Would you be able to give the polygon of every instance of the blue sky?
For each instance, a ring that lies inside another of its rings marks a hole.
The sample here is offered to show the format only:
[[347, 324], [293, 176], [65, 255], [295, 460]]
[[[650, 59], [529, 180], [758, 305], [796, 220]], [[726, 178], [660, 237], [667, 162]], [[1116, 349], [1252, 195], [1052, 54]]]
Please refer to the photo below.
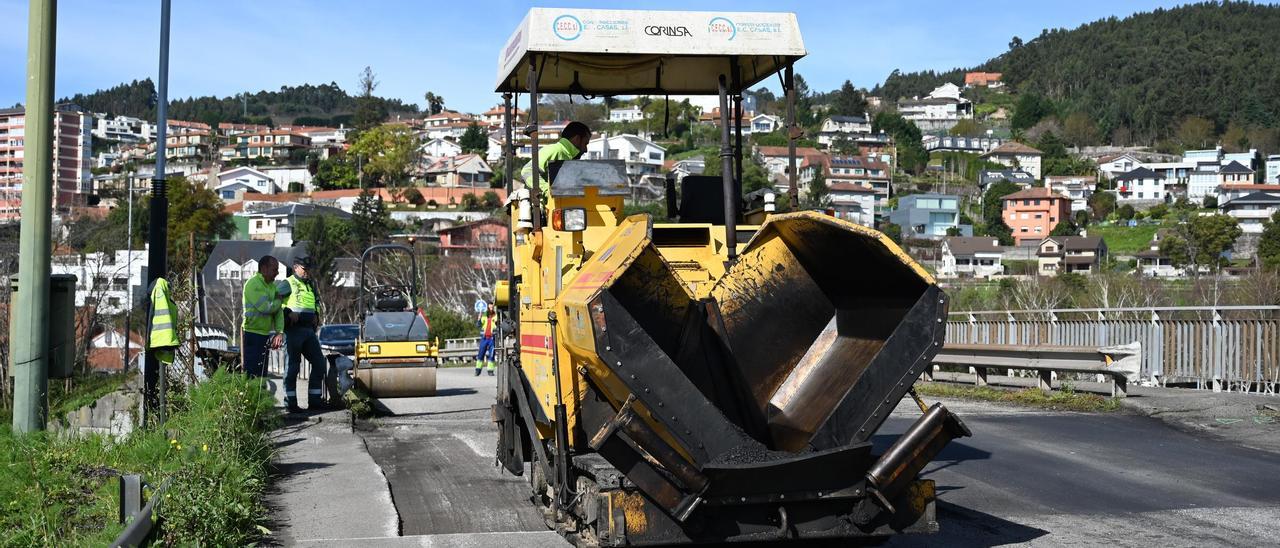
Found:
[[[335, 82], [351, 92], [364, 65], [372, 65], [381, 83], [376, 93], [422, 104], [422, 94], [429, 90], [445, 97], [447, 107], [479, 113], [497, 102], [493, 89], [496, 53], [532, 3], [512, 1], [228, 0], [207, 1], [179, 0], [173, 3], [169, 97], [233, 94], [298, 84]], [[809, 55], [796, 66], [814, 90], [829, 90], [849, 79], [861, 87], [872, 87], [896, 68], [905, 71], [972, 66], [1004, 51], [1012, 35], [1028, 40], [1047, 27], [1072, 27], [1097, 19], [1179, 4], [1154, 0], [1100, 0], [1048, 1], [1002, 0], [879, 2], [821, 0], [789, 3], [748, 0], [686, 1], [640, 0], [625, 5], [629, 9], [685, 9], [739, 11], [796, 11]], [[57, 96], [61, 97], [156, 75], [160, 0], [65, 0], [60, 3], [58, 20]], [[25, 101], [27, 0], [0, 0], [0, 108]], [[613, 7], [611, 2], [558, 1], [541, 7]]]

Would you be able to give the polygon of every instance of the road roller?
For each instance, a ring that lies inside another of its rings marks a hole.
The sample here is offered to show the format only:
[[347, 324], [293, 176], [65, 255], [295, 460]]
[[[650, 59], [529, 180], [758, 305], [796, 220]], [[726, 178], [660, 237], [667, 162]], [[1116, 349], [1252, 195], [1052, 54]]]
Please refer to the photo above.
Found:
[[374, 398], [434, 396], [437, 390], [438, 340], [432, 340], [429, 324], [419, 305], [418, 269], [413, 251], [407, 246], [392, 244], [370, 246], [362, 255], [360, 274], [361, 284], [358, 300], [360, 314], [359, 331], [351, 377], [360, 391]]
[[[792, 149], [802, 132], [795, 123], [794, 63], [806, 54], [794, 13], [667, 12], [534, 8], [499, 52], [497, 86], [506, 103], [507, 158], [514, 158], [514, 106], [527, 105], [529, 126], [520, 128], [532, 153], [532, 177], [522, 189], [509, 186], [511, 277], [497, 284], [494, 298], [514, 327], [516, 350], [500, 369], [493, 415], [499, 432], [497, 459], [510, 474], [528, 476], [534, 504], [540, 505], [548, 525], [580, 547], [781, 542], [809, 539], [851, 539], [937, 531], [935, 484], [919, 473], [952, 440], [970, 434], [964, 423], [939, 403], [928, 407], [911, 389], [944, 341], [947, 298], [931, 275], [881, 232], [820, 211], [785, 210], [767, 196], [760, 211], [743, 212], [742, 92], [776, 75], [788, 100], [786, 131]], [[666, 177], [666, 220], [657, 223], [649, 214], [626, 215], [624, 207], [642, 184], [623, 157], [598, 151], [584, 158], [540, 164], [539, 97], [543, 92], [588, 97], [718, 95], [720, 140], [719, 176]], [[873, 437], [908, 393], [921, 408], [918, 420], [891, 444], [872, 445]], [[800, 204], [793, 151], [786, 174], [790, 205]], [[516, 167], [508, 162], [504, 179], [511, 186]]]

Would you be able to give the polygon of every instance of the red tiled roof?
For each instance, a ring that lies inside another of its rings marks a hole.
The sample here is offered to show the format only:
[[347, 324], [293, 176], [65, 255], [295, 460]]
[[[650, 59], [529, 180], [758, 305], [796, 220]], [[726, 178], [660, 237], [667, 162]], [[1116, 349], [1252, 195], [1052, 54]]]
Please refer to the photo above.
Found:
[[1043, 152], [1024, 144], [1013, 141], [1009, 141], [1002, 144], [998, 147], [982, 155], [984, 157], [999, 154], [1026, 154], [1043, 155]]

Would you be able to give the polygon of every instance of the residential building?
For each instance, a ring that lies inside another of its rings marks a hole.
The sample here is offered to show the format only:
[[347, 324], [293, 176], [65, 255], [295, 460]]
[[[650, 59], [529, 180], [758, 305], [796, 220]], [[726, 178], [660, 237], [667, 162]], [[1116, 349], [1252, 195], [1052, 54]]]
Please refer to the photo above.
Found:
[[1088, 200], [1094, 191], [1096, 184], [1094, 176], [1045, 176], [1045, 186], [1056, 193], [1065, 196], [1071, 200], [1070, 212], [1084, 211], [1088, 210]]
[[[125, 336], [119, 329], [111, 328], [106, 328], [94, 335], [90, 341], [86, 361], [92, 371], [107, 372], [119, 372], [124, 370], [124, 360]], [[139, 371], [138, 358], [146, 344], [144, 337], [136, 332], [129, 332], [129, 370]]]
[[492, 132], [488, 135], [487, 148], [485, 154], [486, 161], [493, 165], [501, 160], [504, 152], [504, 138], [500, 132]]
[[313, 148], [324, 148], [341, 147], [346, 141], [346, 136], [352, 130], [343, 125], [338, 128], [322, 127], [291, 128], [294, 132], [302, 134], [308, 137]]
[[849, 184], [867, 188], [874, 192], [874, 207], [865, 211], [872, 216], [886, 207], [890, 192], [889, 164], [873, 157], [816, 155], [805, 157], [798, 170], [797, 183], [802, 186], [808, 185], [821, 169], [825, 182], [829, 187], [836, 184]]
[[915, 194], [899, 198], [897, 207], [889, 215], [890, 222], [899, 226], [903, 237], [940, 239], [948, 235], [950, 229], [957, 229], [961, 236], [972, 236], [972, 226], [960, 224], [959, 197], [954, 195], [932, 194]]
[[867, 186], [846, 182], [827, 182], [829, 207], [834, 211], [835, 216], [863, 226], [874, 228], [877, 197], [877, 191]]
[[293, 232], [296, 228], [298, 221], [304, 218], [320, 215], [342, 219], [350, 219], [351, 215], [339, 209], [311, 204], [297, 203], [290, 203], [273, 208], [249, 213], [242, 215], [248, 218], [249, 228], [248, 235], [251, 240], [272, 241], [276, 247], [288, 247], [294, 244]]
[[1145, 162], [1139, 167], [1144, 167], [1161, 176], [1164, 183], [1166, 194], [1172, 193], [1176, 194], [1184, 192], [1196, 194], [1193, 199], [1198, 200], [1202, 199], [1205, 193], [1212, 193], [1214, 189], [1210, 188], [1197, 194], [1201, 187], [1196, 186], [1194, 192], [1191, 175], [1197, 168], [1196, 162], [1177, 161], [1175, 162]]
[[639, 106], [632, 106], [631, 107], [612, 109], [609, 110], [609, 121], [615, 123], [620, 123], [642, 121], [644, 118], [644, 112]]
[[277, 160], [286, 160], [296, 153], [306, 151], [310, 145], [310, 138], [303, 134], [285, 130], [273, 130], [271, 131], [239, 134], [232, 137], [234, 143], [220, 147], [220, 156], [225, 161], [230, 160], [263, 158]]
[[941, 246], [942, 263], [938, 270], [939, 278], [987, 278], [1004, 273], [1004, 267], [1002, 263], [1003, 251], [998, 238], [985, 237], [948, 237], [943, 240]]
[[991, 185], [1003, 181], [1011, 182], [1023, 189], [1029, 188], [1033, 186], [1035, 182], [1035, 178], [1029, 173], [1022, 170], [1012, 169], [1010, 170], [983, 170], [979, 172], [979, 178], [978, 182], [979, 188], [984, 194]]
[[663, 164], [669, 173], [674, 173], [677, 179], [681, 179], [686, 176], [691, 175], [699, 175], [703, 173], [706, 166], [705, 159], [701, 156], [696, 156], [676, 161], [669, 160]]
[[131, 295], [135, 304], [145, 300], [147, 252], [146, 248], [138, 250], [118, 250], [112, 253], [98, 252], [90, 253], [54, 254], [51, 263], [51, 273], [57, 275], [75, 275], [76, 279], [75, 307], [93, 306], [100, 313], [110, 315], [119, 314], [128, 310]]
[[[766, 114], [758, 114], [751, 118], [750, 129], [750, 133], [771, 133], [782, 128], [782, 119], [777, 116]], [[746, 128], [744, 128], [744, 133], [746, 132]]]
[[[53, 173], [55, 194], [53, 203], [54, 209], [63, 210], [86, 204], [94, 189], [91, 173], [92, 132], [94, 125], [94, 117], [76, 105], [64, 104], [55, 106], [53, 129]], [[15, 215], [20, 215], [20, 208], [25, 152], [25, 109], [21, 108], [0, 109], [0, 200], [6, 202]]]
[[925, 150], [931, 153], [936, 152], [955, 152], [975, 154], [984, 154], [1003, 144], [1003, 139], [988, 137], [976, 137], [927, 135], [921, 140]]
[[427, 128], [434, 127], [441, 127], [460, 123], [469, 124], [475, 121], [473, 117], [467, 114], [449, 110], [445, 110], [439, 113], [425, 117], [422, 121], [422, 125]]
[[[490, 127], [502, 128], [504, 120], [504, 115], [507, 108], [503, 105], [498, 105], [481, 114], [481, 119], [484, 124]], [[518, 126], [524, 124], [526, 120], [526, 112], [517, 108], [513, 110], [513, 126]]]
[[985, 87], [998, 88], [1003, 87], [1002, 77], [1002, 73], [994, 72], [968, 72], [965, 76], [965, 87]]
[[1107, 247], [1104, 240], [1100, 237], [1068, 236], [1051, 236], [1040, 241], [1037, 253], [1038, 261], [1038, 274], [1045, 276], [1055, 276], [1064, 272], [1088, 274], [1099, 270], [1107, 255]]
[[1138, 272], [1142, 275], [1156, 277], [1179, 277], [1185, 275], [1185, 270], [1174, 266], [1172, 260], [1160, 251], [1160, 243], [1169, 233], [1169, 229], [1161, 229], [1156, 231], [1152, 239], [1148, 244], [1147, 248], [1135, 254]]
[[627, 173], [635, 183], [641, 177], [661, 174], [665, 159], [665, 148], [647, 139], [631, 134], [624, 134], [606, 137], [598, 137], [589, 142], [584, 159], [598, 160], [603, 159], [625, 160]]
[[155, 138], [156, 125], [144, 119], [125, 116], [110, 117], [105, 114], [94, 114], [94, 127], [92, 131], [94, 138], [103, 140], [116, 141], [127, 143], [135, 143], [149, 141]]
[[1069, 218], [1070, 214], [1071, 200], [1045, 187], [1034, 187], [1004, 196], [1002, 214], [1006, 225], [1010, 226], [1017, 245], [1023, 245], [1038, 242], [1050, 234], [1059, 222]]
[[246, 192], [251, 192], [261, 194], [275, 194], [282, 191], [271, 177], [259, 170], [248, 166], [242, 166], [223, 171], [216, 175], [216, 184], [214, 190], [224, 202], [240, 201]]
[[507, 268], [506, 255], [509, 233], [506, 223], [493, 217], [440, 230], [438, 232], [440, 242], [438, 248], [442, 255], [448, 257], [458, 256], [470, 258], [470, 267], [505, 272]]
[[979, 157], [996, 163], [1025, 171], [1038, 180], [1041, 176], [1041, 160], [1043, 156], [1042, 152], [1030, 146], [1014, 141], [1008, 141], [987, 152]]
[[[754, 146], [752, 153], [756, 161], [762, 165], [771, 178], [780, 176], [785, 177], [787, 173], [788, 161], [788, 146]], [[796, 147], [797, 169], [806, 157], [822, 157], [826, 154], [816, 148], [806, 147]]]
[[462, 154], [462, 147], [456, 142], [450, 139], [437, 138], [424, 142], [418, 149], [425, 160], [429, 163], [433, 163], [437, 160], [449, 157], [457, 156]]
[[1218, 169], [1220, 184], [1253, 184], [1257, 182], [1255, 176], [1255, 170], [1249, 168], [1234, 160]]
[[1261, 192], [1255, 192], [1237, 198], [1220, 203], [1218, 207], [1221, 213], [1236, 219], [1243, 234], [1261, 234], [1265, 224], [1280, 207], [1280, 196]]
[[1099, 171], [1104, 178], [1110, 179], [1143, 166], [1143, 163], [1133, 153], [1126, 152], [1122, 153], [1104, 156], [1098, 159], [1098, 167]]
[[824, 146], [830, 147], [838, 137], [843, 136], [851, 140], [860, 135], [867, 135], [872, 133], [872, 127], [871, 123], [866, 115], [858, 116], [832, 115], [824, 119], [817, 137], [818, 143]]
[[1264, 181], [1269, 184], [1280, 184], [1280, 154], [1274, 154], [1268, 156], [1265, 163], [1265, 177]]
[[960, 87], [950, 83], [945, 83], [932, 91], [928, 96], [899, 101], [898, 108], [903, 118], [913, 121], [922, 131], [927, 132], [948, 130], [961, 120], [973, 118], [973, 104], [960, 96]]
[[1145, 167], [1140, 167], [1114, 178], [1115, 187], [1112, 192], [1116, 195], [1118, 203], [1150, 202], [1165, 202], [1168, 194], [1166, 190], [1164, 177]]
[[[209, 131], [201, 130], [193, 130], [166, 136], [165, 158], [172, 162], [185, 161], [197, 162], [208, 158], [210, 148], [214, 141]], [[148, 146], [147, 157], [154, 160], [157, 146], [153, 143]]]
[[308, 193], [314, 190], [312, 182], [314, 177], [305, 164], [301, 165], [267, 165], [255, 167], [257, 170], [271, 178], [275, 183], [280, 192], [287, 192], [292, 193], [299, 192]]
[[1222, 203], [1254, 193], [1263, 193], [1276, 196], [1280, 196], [1280, 184], [1261, 184], [1241, 183], [1237, 184], [1227, 183], [1220, 186], [1218, 192], [1218, 202]]
[[425, 170], [425, 177], [428, 184], [443, 187], [480, 187], [487, 188], [493, 177], [493, 171], [484, 158], [477, 154], [463, 154], [457, 156], [442, 158], [435, 161]]

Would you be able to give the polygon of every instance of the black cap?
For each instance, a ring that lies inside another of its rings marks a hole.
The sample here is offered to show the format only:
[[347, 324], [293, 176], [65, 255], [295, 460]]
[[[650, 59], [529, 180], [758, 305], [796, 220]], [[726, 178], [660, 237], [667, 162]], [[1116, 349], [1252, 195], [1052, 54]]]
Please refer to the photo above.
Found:
[[293, 261], [293, 266], [302, 266], [305, 268], [310, 268], [311, 266], [310, 261], [308, 257], [302, 256], [304, 257], [296, 257]]

